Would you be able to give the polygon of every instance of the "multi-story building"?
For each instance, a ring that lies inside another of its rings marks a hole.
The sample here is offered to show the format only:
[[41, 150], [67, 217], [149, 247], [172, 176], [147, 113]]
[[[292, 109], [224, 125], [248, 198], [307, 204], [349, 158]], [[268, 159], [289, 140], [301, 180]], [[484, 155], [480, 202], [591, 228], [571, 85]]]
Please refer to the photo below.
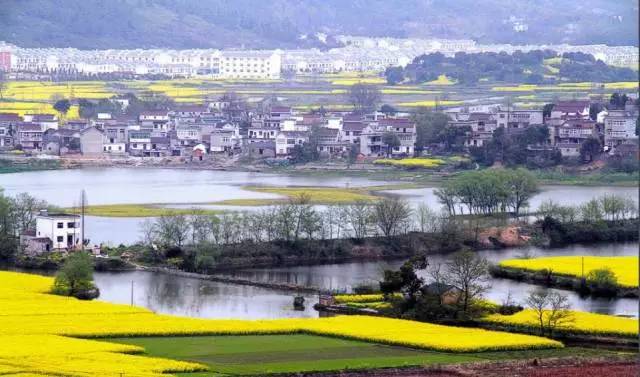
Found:
[[43, 140], [43, 131], [40, 125], [27, 122], [23, 122], [16, 125], [16, 144], [20, 145], [23, 150], [32, 151], [41, 149]]
[[[386, 155], [397, 156], [409, 156], [414, 155], [416, 138], [417, 137], [415, 123], [405, 118], [388, 118], [375, 121], [371, 121], [363, 129], [360, 136], [360, 152], [366, 156], [382, 156]], [[399, 139], [400, 145], [390, 148], [384, 141], [384, 135], [388, 133], [393, 133]]]
[[527, 128], [530, 126], [544, 125], [543, 110], [538, 110], [508, 109], [504, 110], [498, 111], [496, 115], [497, 127], [502, 127], [509, 132], [513, 131], [516, 132]]
[[281, 66], [281, 54], [277, 51], [224, 51], [220, 59], [219, 72], [218, 76], [222, 78], [243, 79], [276, 79], [280, 78]]
[[583, 142], [590, 138], [598, 138], [596, 122], [589, 119], [574, 119], [566, 119], [561, 125], [554, 127], [551, 137], [553, 138], [556, 148], [560, 151], [563, 156], [569, 156], [574, 157], [580, 155], [580, 148]]
[[611, 150], [615, 149], [618, 145], [622, 144], [628, 141], [638, 140], [638, 135], [636, 135], [636, 124], [637, 116], [629, 112], [622, 110], [609, 110], [607, 115], [604, 116], [604, 144], [607, 149]]
[[291, 154], [296, 145], [302, 145], [309, 141], [309, 135], [307, 132], [289, 131], [279, 131], [275, 139], [276, 156], [282, 157], [287, 156]]
[[80, 216], [67, 214], [53, 213], [43, 210], [36, 217], [36, 227], [34, 237], [49, 240], [46, 244], [50, 244], [50, 249], [45, 251], [70, 250], [82, 246], [81, 224], [79, 224]]

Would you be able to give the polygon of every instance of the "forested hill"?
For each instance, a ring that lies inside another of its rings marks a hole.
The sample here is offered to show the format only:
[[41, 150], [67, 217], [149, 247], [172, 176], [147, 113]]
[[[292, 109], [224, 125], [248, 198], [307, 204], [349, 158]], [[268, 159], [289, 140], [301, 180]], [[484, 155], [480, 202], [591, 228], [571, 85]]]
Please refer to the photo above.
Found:
[[[0, 8], [0, 39], [26, 47], [126, 48], [145, 48], [156, 47], [179, 48], [233, 47], [266, 48], [320, 47], [333, 45], [331, 36], [346, 34], [366, 36], [472, 38], [481, 43], [549, 43], [637, 45], [638, 3], [634, 0], [539, 0], [533, 1], [511, 0], [464, 0], [448, 1], [426, 0], [232, 0], [1, 0]], [[330, 37], [326, 42], [313, 36], [322, 32]]]
[[436, 80], [439, 76], [444, 75], [460, 84], [467, 85], [473, 85], [480, 82], [504, 82], [528, 84], [553, 84], [561, 82], [601, 82], [638, 81], [638, 72], [628, 68], [620, 68], [607, 65], [589, 54], [579, 53], [568, 53], [558, 56], [556, 52], [549, 50], [542, 51], [537, 50], [525, 53], [517, 51], [513, 54], [499, 53], [478, 53], [472, 54], [458, 53], [453, 57], [446, 57], [442, 54], [437, 53], [418, 56], [404, 68], [400, 67], [390, 67], [385, 72], [388, 84], [395, 84], [403, 82], [416, 83], [422, 83]]

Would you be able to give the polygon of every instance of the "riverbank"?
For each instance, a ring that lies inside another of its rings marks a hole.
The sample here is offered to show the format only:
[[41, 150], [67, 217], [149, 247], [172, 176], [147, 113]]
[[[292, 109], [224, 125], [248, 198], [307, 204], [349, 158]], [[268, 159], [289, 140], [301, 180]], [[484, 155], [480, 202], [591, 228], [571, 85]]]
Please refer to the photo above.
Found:
[[[92, 158], [77, 156], [46, 159], [16, 155], [3, 154], [0, 158], [0, 173], [8, 173], [38, 170], [118, 167], [140, 169], [167, 169], [250, 172], [282, 174], [294, 176], [321, 177], [332, 177], [345, 176], [366, 178], [386, 181], [387, 180], [410, 182], [422, 185], [437, 185], [464, 170], [405, 169], [371, 163], [317, 162], [300, 165], [282, 166], [270, 166], [260, 160], [248, 161], [228, 158], [222, 156], [203, 161], [194, 161], [180, 157], [114, 157]], [[591, 171], [564, 171], [560, 169], [551, 170], [532, 170], [542, 185], [570, 185], [589, 186], [608, 185], [626, 187], [637, 187], [640, 177], [638, 173], [617, 173], [598, 169]]]

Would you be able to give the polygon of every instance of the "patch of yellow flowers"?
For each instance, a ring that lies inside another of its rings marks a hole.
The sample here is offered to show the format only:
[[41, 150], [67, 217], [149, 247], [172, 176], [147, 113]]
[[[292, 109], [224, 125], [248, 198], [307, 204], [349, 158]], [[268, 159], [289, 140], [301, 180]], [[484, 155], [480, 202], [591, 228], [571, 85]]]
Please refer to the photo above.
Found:
[[395, 160], [393, 159], [383, 159], [375, 160], [373, 164], [388, 165], [402, 167], [411, 167], [430, 168], [434, 168], [439, 166], [445, 164], [445, 160], [434, 158], [406, 158], [404, 159]]
[[498, 264], [502, 267], [534, 271], [549, 270], [554, 274], [576, 277], [581, 277], [583, 272], [582, 270], [584, 261], [584, 276], [586, 277], [590, 271], [605, 268], [609, 268], [616, 276], [618, 280], [618, 284], [623, 287], [638, 287], [639, 273], [639, 258], [636, 256], [618, 256], [614, 257], [594, 256], [557, 256], [555, 257], [545, 257], [526, 259], [514, 259], [504, 260]]
[[[366, 303], [379, 302], [384, 301], [385, 298], [383, 294], [345, 294], [341, 295], [335, 295], [334, 298], [337, 303], [345, 303], [349, 302], [354, 303]], [[392, 296], [397, 298], [402, 297], [401, 293], [396, 293]]]
[[[560, 326], [558, 330], [566, 332], [597, 335], [609, 335], [629, 337], [637, 337], [639, 332], [638, 327], [639, 323], [637, 318], [630, 318], [576, 311], [571, 311], [570, 320]], [[512, 315], [506, 315], [494, 314], [487, 316], [482, 319], [484, 322], [532, 329], [538, 326], [538, 321], [536, 313], [531, 309], [526, 309]]]
[[342, 316], [318, 319], [248, 320], [208, 320], [155, 314], [145, 309], [94, 301], [81, 301], [47, 294], [53, 281], [52, 278], [12, 272], [0, 272], [0, 374], [29, 374], [79, 376], [159, 376], [163, 373], [197, 371], [207, 369], [198, 364], [134, 355], [144, 350], [134, 346], [116, 344], [85, 338], [104, 338], [117, 336], [176, 335], [269, 334], [306, 333], [341, 337], [381, 343], [455, 352], [549, 348], [562, 347], [561, 343], [546, 338], [469, 328], [461, 328], [370, 316]]

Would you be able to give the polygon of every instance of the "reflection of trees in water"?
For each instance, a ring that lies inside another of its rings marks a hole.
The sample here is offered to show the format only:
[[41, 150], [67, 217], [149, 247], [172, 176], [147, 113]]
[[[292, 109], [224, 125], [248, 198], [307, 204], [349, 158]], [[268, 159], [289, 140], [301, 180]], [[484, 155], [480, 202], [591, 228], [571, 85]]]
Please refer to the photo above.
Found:
[[202, 281], [181, 278], [166, 274], [153, 274], [153, 276], [149, 281], [148, 293], [147, 297], [148, 307], [152, 308], [156, 308], [161, 311], [176, 314], [181, 314], [193, 316], [197, 316], [205, 302], [201, 291]]

